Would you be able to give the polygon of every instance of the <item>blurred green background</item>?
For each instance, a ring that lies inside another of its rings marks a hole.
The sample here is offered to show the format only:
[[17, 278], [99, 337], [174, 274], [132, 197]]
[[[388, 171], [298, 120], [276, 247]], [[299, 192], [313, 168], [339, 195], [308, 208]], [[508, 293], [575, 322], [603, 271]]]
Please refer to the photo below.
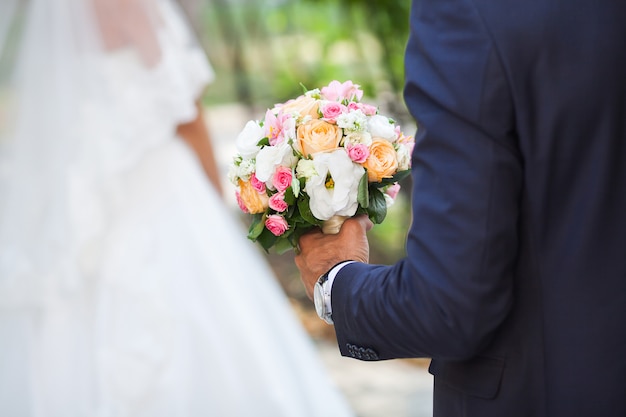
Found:
[[[180, 0], [190, 17], [216, 72], [216, 81], [209, 86], [203, 101], [207, 107], [239, 103], [248, 108], [250, 116], [258, 119], [265, 109], [301, 94], [301, 83], [308, 88], [322, 87], [335, 79], [342, 81], [350, 79], [361, 86], [365, 93], [364, 101], [377, 105], [382, 113], [392, 117], [398, 121], [406, 134], [414, 134], [414, 122], [405, 108], [402, 93], [404, 73], [403, 58], [408, 32], [410, 0]], [[404, 244], [410, 221], [410, 178], [402, 182], [402, 191], [383, 224], [375, 226], [370, 233], [371, 263], [391, 263], [404, 256]], [[288, 295], [304, 305], [310, 305], [301, 285], [293, 260], [293, 252], [282, 255], [270, 254], [268, 257]]]
[[396, 95], [401, 92], [403, 80], [403, 55], [408, 32], [409, 0], [206, 0], [188, 8], [215, 69], [220, 83], [212, 88], [206, 104], [218, 103], [234, 99], [251, 105], [274, 100], [283, 101], [301, 92], [300, 82], [307, 86], [323, 85], [334, 79], [347, 79], [358, 80], [367, 95], [373, 97]]

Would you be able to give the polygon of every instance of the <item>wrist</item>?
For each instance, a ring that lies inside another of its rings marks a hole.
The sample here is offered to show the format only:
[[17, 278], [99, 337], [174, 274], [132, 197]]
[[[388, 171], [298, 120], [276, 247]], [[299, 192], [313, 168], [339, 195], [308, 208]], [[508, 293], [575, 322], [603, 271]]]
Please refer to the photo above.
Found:
[[344, 266], [354, 262], [353, 260], [345, 260], [336, 264], [327, 271], [327, 272], [320, 276], [315, 285], [314, 290], [314, 300], [316, 311], [319, 317], [327, 323], [329, 324], [333, 324], [332, 313], [332, 304], [331, 295], [333, 283], [338, 273]]

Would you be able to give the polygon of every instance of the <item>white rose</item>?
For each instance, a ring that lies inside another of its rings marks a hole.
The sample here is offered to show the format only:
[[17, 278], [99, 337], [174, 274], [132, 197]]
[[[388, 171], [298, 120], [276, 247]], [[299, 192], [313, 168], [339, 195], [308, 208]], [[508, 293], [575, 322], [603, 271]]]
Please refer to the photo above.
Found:
[[382, 115], [374, 115], [369, 118], [368, 124], [368, 130], [372, 137], [378, 137], [393, 142], [397, 139], [397, 135], [395, 131], [395, 125], [389, 118]]
[[256, 175], [257, 179], [263, 182], [268, 182], [271, 180], [277, 166], [280, 165], [291, 167], [296, 162], [296, 158], [290, 145], [286, 142], [282, 142], [275, 146], [264, 146], [258, 153], [256, 157]]
[[245, 158], [254, 158], [261, 148], [256, 144], [265, 136], [263, 129], [257, 122], [252, 120], [247, 122], [243, 130], [239, 134], [236, 140], [236, 148], [240, 155]]
[[358, 184], [365, 171], [361, 165], [352, 162], [345, 150], [341, 149], [330, 152], [315, 154], [313, 160], [317, 174], [309, 178], [306, 182], [304, 190], [310, 197], [310, 208], [313, 215], [320, 220], [329, 220], [333, 215], [354, 216], [358, 207]]
[[369, 147], [372, 143], [372, 136], [366, 130], [361, 132], [351, 132], [346, 135], [344, 141], [344, 146], [362, 144]]
[[395, 203], [395, 199], [392, 198], [392, 197], [385, 193], [384, 196], [386, 204], [386, 207], [389, 208]]
[[401, 171], [409, 169], [411, 166], [411, 155], [408, 147], [401, 143], [397, 143], [396, 148], [398, 164], [398, 170]]
[[296, 174], [297, 178], [304, 178], [308, 179], [317, 174], [313, 160], [307, 159], [301, 159], [298, 163], [296, 169]]

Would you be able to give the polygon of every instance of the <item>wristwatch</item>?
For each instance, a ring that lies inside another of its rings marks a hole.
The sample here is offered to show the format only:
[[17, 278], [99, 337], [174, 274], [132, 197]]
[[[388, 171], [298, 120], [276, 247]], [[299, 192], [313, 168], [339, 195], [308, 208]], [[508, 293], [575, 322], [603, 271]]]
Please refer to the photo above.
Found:
[[319, 278], [314, 287], [314, 302], [316, 311], [319, 317], [327, 323], [329, 324], [333, 324], [332, 315], [331, 299], [330, 294], [331, 286], [329, 280], [330, 270]]
[[329, 270], [319, 278], [314, 287], [313, 291], [315, 308], [318, 316], [328, 324], [334, 324], [332, 317], [331, 292], [333, 283], [339, 271], [346, 265], [356, 261], [351, 260], [345, 260], [336, 264]]

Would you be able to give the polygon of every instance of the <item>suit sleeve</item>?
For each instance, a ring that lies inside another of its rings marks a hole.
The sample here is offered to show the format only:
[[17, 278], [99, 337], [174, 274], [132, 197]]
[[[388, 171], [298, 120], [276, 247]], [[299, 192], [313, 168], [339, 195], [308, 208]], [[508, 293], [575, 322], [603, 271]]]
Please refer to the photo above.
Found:
[[405, 258], [393, 266], [350, 264], [340, 271], [332, 289], [332, 310], [339, 347], [343, 355], [357, 357], [359, 351], [376, 352], [365, 359], [383, 359], [409, 357], [428, 357], [453, 360], [469, 359], [486, 346], [512, 306], [513, 274], [517, 249], [517, 227], [522, 177], [522, 163], [516, 140], [513, 100], [497, 48], [470, 0], [422, 0], [414, 2], [411, 14], [411, 31], [405, 59], [406, 71], [405, 100], [418, 125], [413, 160], [412, 183], [412, 222], [407, 239]]

